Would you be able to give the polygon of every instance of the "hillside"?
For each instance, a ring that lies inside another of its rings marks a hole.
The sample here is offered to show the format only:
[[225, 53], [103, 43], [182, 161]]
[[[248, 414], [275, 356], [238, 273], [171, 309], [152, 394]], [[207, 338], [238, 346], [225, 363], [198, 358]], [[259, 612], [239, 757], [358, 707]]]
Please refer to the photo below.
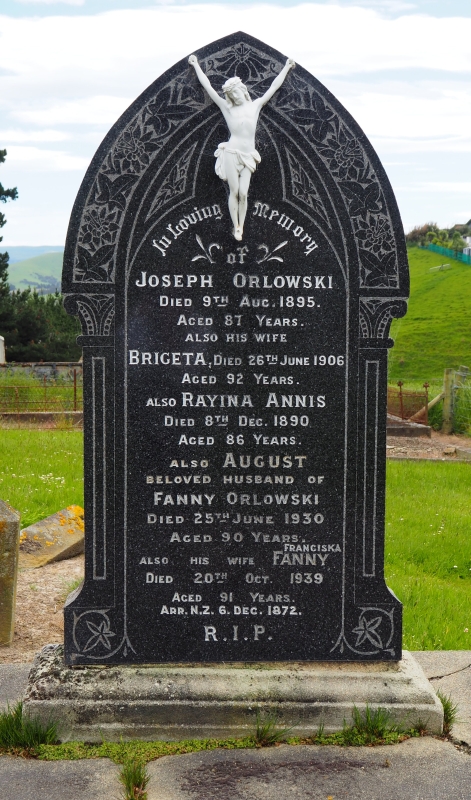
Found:
[[[395, 341], [395, 346], [389, 353], [389, 382], [414, 380], [427, 381], [441, 378], [445, 368], [457, 368], [461, 365], [471, 366], [471, 266], [419, 248], [411, 248], [409, 252], [411, 283], [411, 293], [407, 315], [403, 319], [392, 321], [391, 336]], [[448, 262], [451, 268], [443, 271], [430, 272], [430, 268]]]
[[63, 252], [51, 252], [9, 264], [8, 272], [10, 285], [12, 289], [24, 289], [30, 287], [46, 294], [53, 293], [56, 289], [60, 290], [60, 286], [63, 257]]
[[7, 251], [9, 255], [9, 263], [11, 264], [33, 258], [39, 255], [47, 254], [51, 253], [64, 252], [64, 245], [50, 245], [28, 246], [12, 246], [2, 245], [0, 249], [2, 252]]

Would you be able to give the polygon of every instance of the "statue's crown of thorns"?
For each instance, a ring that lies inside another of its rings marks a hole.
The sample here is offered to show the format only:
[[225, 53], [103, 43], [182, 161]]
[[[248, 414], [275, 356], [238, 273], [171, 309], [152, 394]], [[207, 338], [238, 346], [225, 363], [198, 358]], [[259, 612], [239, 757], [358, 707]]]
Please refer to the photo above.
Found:
[[226, 93], [238, 86], [243, 86], [242, 82], [240, 78], [236, 76], [234, 76], [226, 81], [222, 87], [222, 92]]

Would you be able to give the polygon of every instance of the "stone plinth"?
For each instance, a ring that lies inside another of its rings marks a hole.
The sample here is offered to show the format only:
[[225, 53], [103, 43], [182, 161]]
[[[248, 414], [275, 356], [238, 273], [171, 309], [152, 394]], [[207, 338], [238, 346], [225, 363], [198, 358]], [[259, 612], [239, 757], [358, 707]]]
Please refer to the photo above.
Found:
[[18, 562], [19, 548], [19, 536], [20, 514], [0, 499], [0, 645], [9, 645], [12, 641], [14, 632], [15, 610]]
[[63, 648], [59, 645], [48, 645], [38, 654], [30, 674], [25, 700], [26, 713], [46, 720], [52, 717], [59, 720], [61, 740], [112, 741], [137, 739], [174, 741], [189, 738], [226, 737], [243, 737], [254, 731], [257, 710], [276, 713], [282, 726], [292, 728], [292, 735], [312, 735], [322, 723], [326, 732], [341, 730], [344, 720], [350, 721], [353, 708], [380, 707], [387, 709], [397, 723], [409, 728], [420, 720], [434, 733], [441, 733], [443, 721], [442, 706], [421, 668], [408, 652], [400, 662], [350, 663], [283, 663], [256, 665], [184, 665], [83, 667], [69, 668], [64, 665]]

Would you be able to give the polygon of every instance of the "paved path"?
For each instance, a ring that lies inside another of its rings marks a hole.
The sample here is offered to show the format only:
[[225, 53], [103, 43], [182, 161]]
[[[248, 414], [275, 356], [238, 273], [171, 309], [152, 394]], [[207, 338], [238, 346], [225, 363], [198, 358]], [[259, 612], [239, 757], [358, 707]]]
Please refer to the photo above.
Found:
[[[149, 765], [150, 781], [147, 800], [291, 800], [432, 800], [471, 800], [471, 651], [438, 651], [414, 653], [432, 684], [458, 703], [459, 721], [454, 730], [454, 737], [465, 745], [461, 750], [453, 744], [428, 737], [410, 740], [396, 746], [373, 748], [344, 748], [286, 745], [262, 750], [215, 751], [162, 758]], [[124, 796], [118, 779], [119, 768], [107, 759], [66, 762], [39, 762], [4, 756], [0, 760], [0, 800], [118, 800]], [[28, 665], [0, 665], [0, 707], [21, 698], [28, 674]]]

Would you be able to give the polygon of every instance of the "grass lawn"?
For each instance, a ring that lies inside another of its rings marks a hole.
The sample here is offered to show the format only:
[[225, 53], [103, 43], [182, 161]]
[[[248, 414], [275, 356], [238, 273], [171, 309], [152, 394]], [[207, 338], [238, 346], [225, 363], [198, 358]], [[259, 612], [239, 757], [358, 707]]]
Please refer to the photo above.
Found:
[[[393, 321], [391, 328], [391, 336], [395, 341], [395, 347], [389, 352], [389, 380], [392, 384], [398, 380], [415, 380], [430, 382], [435, 379], [442, 380], [444, 368], [457, 368], [463, 364], [471, 367], [471, 320], [469, 312], [469, 299], [471, 295], [471, 266], [426, 250], [412, 248], [408, 250], [410, 268], [411, 292], [407, 315], [401, 319]], [[430, 272], [430, 268], [448, 262], [452, 267], [444, 271]]]
[[471, 465], [464, 463], [448, 463], [429, 461], [389, 461], [387, 472], [386, 559], [385, 573], [387, 582], [404, 605], [404, 624], [403, 647], [410, 650], [447, 649], [471, 649], [471, 545], [470, 526], [471, 498], [470, 493]]
[[73, 430], [62, 431], [46, 430], [21, 430], [0, 429], [0, 499], [7, 502], [21, 513], [21, 526], [25, 527], [72, 504], [83, 506], [83, 435], [81, 431]]
[[[470, 525], [471, 497], [469, 489], [471, 478], [471, 464], [428, 461], [389, 461], [387, 473], [386, 563], [386, 581], [404, 605], [404, 648], [413, 650], [432, 649], [471, 649], [471, 546]], [[71, 504], [83, 505], [83, 481], [82, 432], [72, 431], [0, 430], [0, 497], [21, 512], [22, 526], [26, 526]]]

